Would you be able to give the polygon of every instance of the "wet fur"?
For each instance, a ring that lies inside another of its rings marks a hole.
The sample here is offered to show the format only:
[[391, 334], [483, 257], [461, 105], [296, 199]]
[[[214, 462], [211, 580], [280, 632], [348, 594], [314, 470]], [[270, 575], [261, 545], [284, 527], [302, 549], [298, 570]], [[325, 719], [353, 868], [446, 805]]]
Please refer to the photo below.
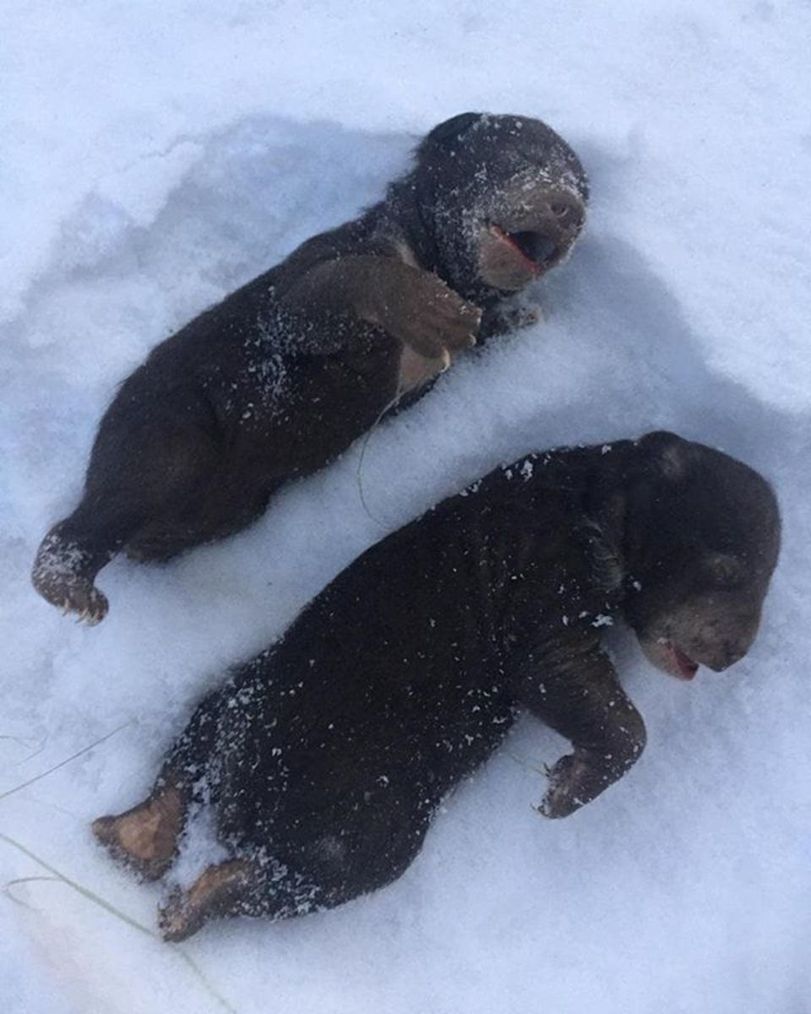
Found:
[[[138, 560], [165, 560], [199, 543], [221, 538], [254, 521], [283, 482], [321, 467], [346, 448], [410, 385], [416, 395], [459, 351], [505, 327], [504, 298], [565, 257], [582, 224], [588, 187], [575, 153], [548, 126], [527, 118], [463, 114], [434, 129], [420, 144], [413, 171], [390, 186], [386, 198], [353, 221], [308, 240], [281, 263], [203, 313], [157, 347], [122, 386], [101, 420], [92, 450], [82, 500], [74, 512], [51, 529], [40, 546], [32, 573], [35, 588], [50, 602], [95, 623], [104, 617], [108, 602], [93, 582], [98, 571], [122, 549]], [[491, 219], [510, 229], [536, 228], [553, 242], [555, 253], [533, 274], [517, 248], [489, 229]]]
[[[228, 865], [207, 870], [192, 890], [172, 897], [162, 916], [166, 938], [180, 940], [215, 915], [253, 914], [281, 918], [339, 904], [397, 879], [417, 854], [441, 798], [491, 755], [524, 708], [569, 739], [574, 749], [552, 768], [541, 812], [562, 818], [601, 793], [634, 764], [645, 744], [644, 721], [622, 688], [600, 641], [604, 626], [625, 617], [644, 644], [671, 615], [698, 601], [701, 623], [724, 633], [710, 649], [740, 657], [749, 647], [778, 552], [780, 525], [776, 502], [767, 482], [746, 466], [707, 447], [661, 432], [636, 441], [535, 454], [490, 474], [368, 550], [311, 602], [277, 643], [237, 670], [197, 708], [187, 728], [167, 756], [152, 797], [142, 804], [145, 822], [179, 795], [186, 806], [200, 790], [216, 812], [219, 837], [231, 854]], [[711, 562], [719, 551], [740, 563], [735, 585], [719, 586]], [[116, 852], [110, 822], [102, 818], [103, 841]]]

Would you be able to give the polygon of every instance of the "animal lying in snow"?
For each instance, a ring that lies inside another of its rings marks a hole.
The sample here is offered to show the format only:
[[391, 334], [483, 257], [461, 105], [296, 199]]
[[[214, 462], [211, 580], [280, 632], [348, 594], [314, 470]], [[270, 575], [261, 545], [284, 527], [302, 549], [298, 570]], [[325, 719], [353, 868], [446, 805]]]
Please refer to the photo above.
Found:
[[339, 904], [397, 879], [417, 855], [434, 812], [445, 794], [493, 753], [521, 709], [527, 709], [572, 742], [573, 752], [555, 763], [540, 810], [549, 817], [564, 817], [597, 796], [627, 771], [645, 746], [645, 727], [600, 645], [601, 633], [614, 617], [625, 617], [653, 663], [675, 676], [691, 680], [700, 664], [722, 671], [745, 655], [755, 636], [779, 546], [780, 516], [771, 488], [755, 471], [716, 450], [661, 432], [632, 442], [538, 453], [492, 473], [369, 549], [306, 607], [279, 641], [235, 672], [200, 704], [166, 759], [150, 797], [130, 811], [94, 822], [96, 838], [146, 878], [160, 878], [173, 862], [191, 803], [196, 799], [214, 808], [219, 836], [231, 857], [204, 870], [190, 889], [174, 892], [159, 915], [164, 938], [182, 940], [212, 917], [245, 914], [283, 918]]
[[588, 183], [576, 155], [552, 129], [534, 119], [468, 113], [439, 125], [418, 145], [415, 168], [389, 187], [386, 198], [355, 220], [306, 241], [283, 262], [200, 315], [160, 345], [123, 384], [102, 419], [92, 449], [82, 500], [74, 512], [47, 532], [31, 572], [34, 586], [46, 600], [94, 624], [105, 616], [109, 603], [93, 582], [99, 570], [120, 550], [141, 560], [164, 560], [194, 545], [229, 535], [254, 520], [286, 479], [319, 469], [365, 431], [400, 394], [418, 389], [450, 363], [453, 354], [506, 327], [503, 301], [566, 257], [583, 224]]

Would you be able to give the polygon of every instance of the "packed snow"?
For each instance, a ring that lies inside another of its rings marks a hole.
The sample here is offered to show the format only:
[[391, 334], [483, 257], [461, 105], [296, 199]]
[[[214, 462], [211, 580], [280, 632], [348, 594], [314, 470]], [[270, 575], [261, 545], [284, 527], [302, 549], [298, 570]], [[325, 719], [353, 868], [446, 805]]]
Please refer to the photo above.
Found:
[[[567, 747], [554, 733], [525, 718], [491, 761], [446, 802], [417, 861], [395, 885], [330, 912], [275, 925], [247, 920], [213, 924], [184, 946], [162, 944], [65, 884], [46, 880], [47, 870], [2, 838], [0, 854], [0, 973], [6, 1010], [28, 1014], [306, 1011], [310, 1014], [536, 1014], [740, 1014], [804, 1014], [811, 1009], [811, 705], [806, 672], [811, 619], [811, 361], [807, 333], [811, 312], [811, 122], [808, 117], [810, 7], [799, 0], [619, 4], [482, 3], [179, 2], [57, 4], [7, 3], [3, 31], [0, 407], [0, 560], [3, 570], [0, 832], [150, 930], [161, 888], [134, 883], [91, 841], [89, 821], [138, 801], [194, 703], [230, 663], [247, 658], [279, 634], [305, 602], [366, 546], [499, 463], [563, 443], [606, 442], [663, 426], [722, 448], [762, 470], [776, 485], [784, 516], [784, 548], [756, 646], [733, 670], [684, 685], [651, 670], [626, 632], [608, 631], [629, 692], [647, 720], [649, 744], [637, 766], [611, 790], [564, 822], [545, 821], [532, 809], [544, 792], [542, 769]], [[406, 168], [416, 138], [448, 115], [473, 108], [544, 118], [573, 145], [590, 172], [593, 196], [587, 228], [571, 259], [536, 289], [544, 320], [459, 361], [421, 403], [373, 431], [358, 476], [359, 443], [332, 467], [287, 489], [252, 529], [160, 568], [116, 561], [99, 575], [112, 611], [97, 629], [75, 625], [37, 597], [28, 581], [33, 554], [46, 529], [75, 504], [96, 422], [118, 384], [156, 342], [314, 233], [349, 218]], [[183, 874], [209, 854], [202, 828], [183, 856]], [[2, 795], [111, 733], [106, 740], [25, 789]]]

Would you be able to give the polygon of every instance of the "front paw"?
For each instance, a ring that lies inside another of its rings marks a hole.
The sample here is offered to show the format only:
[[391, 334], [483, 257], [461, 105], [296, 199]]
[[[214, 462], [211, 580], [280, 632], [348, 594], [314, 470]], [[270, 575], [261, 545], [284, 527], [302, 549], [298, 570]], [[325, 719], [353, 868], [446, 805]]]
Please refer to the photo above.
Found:
[[588, 766], [585, 761], [573, 754], [560, 758], [549, 771], [549, 784], [543, 799], [537, 808], [538, 812], [549, 818], [559, 818], [567, 816], [574, 812], [587, 802], [589, 798], [581, 798], [580, 788], [584, 782], [588, 780]]
[[536, 304], [530, 304], [525, 301], [516, 305], [500, 305], [484, 314], [479, 331], [479, 337], [483, 340], [504, 335], [514, 331], [531, 327], [543, 321], [543, 313], [541, 307]]
[[543, 322], [544, 318], [543, 310], [539, 304], [528, 304], [516, 307], [511, 312], [507, 314], [505, 320], [510, 329], [517, 330], [531, 327]]
[[479, 308], [463, 299], [436, 276], [425, 274], [417, 285], [412, 285], [396, 312], [389, 312], [385, 325], [387, 330], [422, 357], [429, 360], [441, 360], [448, 364], [455, 353], [475, 345], [482, 314]]

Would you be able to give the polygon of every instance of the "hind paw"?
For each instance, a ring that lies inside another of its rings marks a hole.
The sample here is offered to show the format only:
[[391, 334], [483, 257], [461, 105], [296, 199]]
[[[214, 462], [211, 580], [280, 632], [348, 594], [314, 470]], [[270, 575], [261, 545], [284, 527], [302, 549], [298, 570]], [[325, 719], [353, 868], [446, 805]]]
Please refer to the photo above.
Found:
[[179, 942], [191, 936], [201, 928], [205, 920], [203, 910], [190, 904], [187, 893], [176, 887], [169, 895], [164, 904], [158, 908], [158, 928], [162, 938], [168, 942]]
[[92, 583], [97, 569], [91, 567], [91, 555], [74, 542], [63, 538], [56, 527], [41, 543], [31, 573], [31, 579], [35, 589], [46, 601], [68, 613], [76, 614], [77, 620], [93, 625], [101, 621], [109, 609], [107, 597]]
[[210, 919], [244, 914], [246, 901], [255, 890], [256, 872], [248, 861], [236, 859], [209, 866], [187, 891], [176, 887], [158, 911], [158, 926], [163, 939], [170, 942], [182, 941], [195, 933]]
[[78, 622], [83, 622], [90, 626], [98, 624], [107, 615], [109, 604], [106, 597], [90, 580], [79, 578], [66, 579], [40, 575], [35, 572], [33, 576], [34, 587], [47, 601], [63, 611], [63, 615], [73, 614]]
[[94, 836], [116, 861], [130, 869], [142, 880], [157, 880], [169, 869], [177, 853], [178, 843], [185, 817], [185, 803], [181, 792], [172, 785], [155, 793], [142, 803], [117, 816], [98, 817], [91, 826]]
[[133, 872], [139, 880], [146, 881], [158, 880], [165, 874], [172, 862], [173, 854], [168, 857], [140, 857], [123, 843], [120, 828], [120, 817], [107, 816], [96, 819], [90, 827], [96, 839], [116, 862]]

